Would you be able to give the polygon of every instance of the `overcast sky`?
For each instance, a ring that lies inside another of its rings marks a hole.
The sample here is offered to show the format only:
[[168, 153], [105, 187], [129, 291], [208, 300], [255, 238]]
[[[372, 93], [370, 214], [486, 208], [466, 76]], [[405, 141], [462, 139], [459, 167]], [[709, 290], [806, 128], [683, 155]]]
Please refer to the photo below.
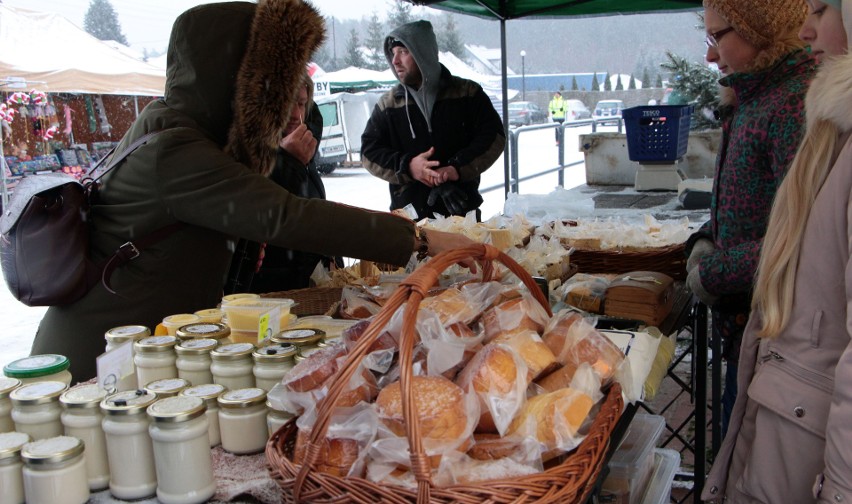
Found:
[[[118, 15], [122, 30], [131, 46], [139, 50], [145, 48], [162, 51], [166, 48], [172, 24], [178, 15], [189, 8], [199, 4], [213, 2], [202, 0], [110, 0]], [[370, 16], [375, 9], [383, 20], [392, 0], [312, 0], [313, 4], [325, 15], [333, 16], [339, 19], [359, 19], [364, 16]], [[90, 4], [90, 0], [0, 0], [5, 5], [39, 11], [60, 13], [82, 29], [84, 15]], [[423, 7], [413, 7], [413, 12], [416, 14]]]

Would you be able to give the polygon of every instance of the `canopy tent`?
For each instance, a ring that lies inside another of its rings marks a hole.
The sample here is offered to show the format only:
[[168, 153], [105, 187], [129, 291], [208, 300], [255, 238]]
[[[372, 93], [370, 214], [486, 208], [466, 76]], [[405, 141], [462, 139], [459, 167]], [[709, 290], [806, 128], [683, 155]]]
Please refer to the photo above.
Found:
[[[410, 3], [500, 21], [502, 91], [503, 89], [503, 117], [508, 118], [508, 94], [506, 48], [506, 21], [510, 19], [527, 18], [563, 18], [663, 12], [694, 11], [702, 9], [702, 0], [405, 0]], [[508, 152], [508, 141], [504, 151], [504, 192], [508, 196], [510, 163]], [[504, 121], [504, 127], [508, 134], [508, 123]]]
[[60, 15], [15, 8], [0, 4], [0, 91], [28, 90], [34, 87], [49, 93], [70, 93], [145, 96], [162, 96], [165, 89], [165, 70], [138, 60], [93, 37]]
[[326, 95], [339, 92], [358, 92], [376, 88], [389, 86], [397, 83], [395, 76], [390, 69], [382, 72], [352, 66], [336, 71], [323, 73], [322, 75], [313, 77], [316, 87], [315, 95]]

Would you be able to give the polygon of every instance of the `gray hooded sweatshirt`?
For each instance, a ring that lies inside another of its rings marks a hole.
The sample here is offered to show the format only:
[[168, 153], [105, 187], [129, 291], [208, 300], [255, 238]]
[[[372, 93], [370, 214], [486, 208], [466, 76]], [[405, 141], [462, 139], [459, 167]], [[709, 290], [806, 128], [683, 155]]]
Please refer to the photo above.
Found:
[[397, 41], [401, 42], [412, 55], [420, 70], [423, 79], [420, 89], [415, 89], [407, 85], [402, 84], [406, 91], [406, 98], [411, 95], [424, 116], [430, 132], [432, 131], [431, 116], [438, 95], [441, 66], [439, 61], [437, 40], [431, 22], [420, 20], [400, 26], [391, 32], [385, 39], [384, 49], [387, 60], [395, 76], [400, 79], [392, 62], [393, 58], [392, 45]]

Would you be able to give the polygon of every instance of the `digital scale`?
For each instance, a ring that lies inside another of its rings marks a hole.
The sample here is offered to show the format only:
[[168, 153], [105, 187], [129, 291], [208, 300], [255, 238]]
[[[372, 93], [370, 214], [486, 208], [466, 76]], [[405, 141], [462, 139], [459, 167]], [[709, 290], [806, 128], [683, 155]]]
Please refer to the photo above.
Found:
[[639, 167], [636, 173], [634, 186], [637, 191], [677, 191], [680, 185], [686, 178], [678, 167], [681, 157], [676, 160], [663, 162], [649, 162], [651, 161], [638, 162]]

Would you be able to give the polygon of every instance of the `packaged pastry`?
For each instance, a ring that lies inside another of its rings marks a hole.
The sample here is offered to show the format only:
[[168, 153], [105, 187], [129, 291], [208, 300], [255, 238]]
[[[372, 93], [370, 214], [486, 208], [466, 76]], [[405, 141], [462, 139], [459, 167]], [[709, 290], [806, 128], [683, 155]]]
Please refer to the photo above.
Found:
[[527, 369], [527, 381], [530, 382], [540, 376], [546, 376], [561, 366], [556, 362], [556, 358], [551, 350], [544, 342], [539, 334], [533, 330], [526, 330], [524, 331], [507, 333], [498, 337], [495, 342], [510, 348], [525, 362]]
[[581, 316], [578, 312], [569, 310], [562, 310], [551, 319], [546, 328], [542, 338], [563, 368], [557, 371], [569, 382], [574, 372], [581, 363], [587, 363], [591, 365], [604, 383], [609, 382], [624, 359], [624, 354], [607, 338], [598, 331]]
[[498, 305], [488, 309], [483, 313], [482, 320], [486, 342], [490, 342], [499, 336], [518, 331], [531, 330], [541, 334], [549, 318], [544, 308], [530, 295], [526, 293], [523, 296], [505, 301]]
[[560, 452], [572, 449], [579, 443], [580, 439], [578, 432], [595, 402], [591, 396], [581, 391], [570, 388], [564, 388], [556, 391], [531, 397], [524, 405], [509, 427], [507, 434], [511, 436], [516, 435], [535, 438], [541, 443], [546, 452], [542, 457], [545, 462]]
[[356, 319], [364, 319], [372, 316], [376, 314], [381, 310], [381, 306], [365, 289], [355, 286], [347, 286], [343, 288], [341, 296], [341, 314], [343, 318]]
[[[360, 405], [355, 407], [339, 409], [331, 418], [325, 437], [321, 439], [315, 468], [319, 471], [341, 477], [351, 476], [363, 478], [365, 471], [363, 456], [376, 435], [378, 423], [374, 409], [367, 405]], [[300, 464], [304, 462], [307, 447], [315, 421], [315, 415], [307, 414], [297, 420], [298, 431], [293, 453], [293, 463]]]
[[603, 274], [591, 274], [577, 273], [565, 282], [561, 289], [563, 293], [563, 300], [567, 304], [585, 311], [599, 314], [604, 312], [604, 303], [606, 291], [613, 279], [617, 275]]

